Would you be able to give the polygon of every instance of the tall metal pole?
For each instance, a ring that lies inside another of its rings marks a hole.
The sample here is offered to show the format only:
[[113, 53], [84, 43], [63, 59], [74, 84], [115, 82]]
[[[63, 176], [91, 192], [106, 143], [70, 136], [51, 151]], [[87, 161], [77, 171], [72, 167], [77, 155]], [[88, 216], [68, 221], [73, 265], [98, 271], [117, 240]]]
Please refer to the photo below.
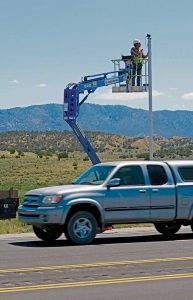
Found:
[[149, 160], [153, 160], [153, 121], [152, 104], [152, 61], [151, 44], [151, 35], [149, 34], [147, 34], [148, 48], [148, 74], [149, 92], [149, 114], [148, 118], [149, 132]]

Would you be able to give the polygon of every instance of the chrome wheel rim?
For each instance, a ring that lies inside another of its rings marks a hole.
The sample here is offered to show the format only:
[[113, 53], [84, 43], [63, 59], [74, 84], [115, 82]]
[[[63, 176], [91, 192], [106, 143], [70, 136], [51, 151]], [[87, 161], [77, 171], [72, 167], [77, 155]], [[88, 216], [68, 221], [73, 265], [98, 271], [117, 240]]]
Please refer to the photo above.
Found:
[[90, 237], [90, 235], [92, 231], [92, 224], [90, 220], [86, 218], [80, 218], [76, 220], [73, 225], [73, 231], [75, 235], [78, 239], [85, 239], [89, 237]]

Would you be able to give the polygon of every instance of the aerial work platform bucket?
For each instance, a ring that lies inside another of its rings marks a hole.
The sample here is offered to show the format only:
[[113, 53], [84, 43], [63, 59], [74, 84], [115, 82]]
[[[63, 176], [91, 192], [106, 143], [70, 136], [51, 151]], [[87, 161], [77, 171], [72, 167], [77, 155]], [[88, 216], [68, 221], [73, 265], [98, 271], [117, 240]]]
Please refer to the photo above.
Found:
[[[133, 69], [133, 64], [131, 58], [131, 56], [122, 56], [122, 59], [113, 59], [112, 61], [114, 65], [114, 71], [118, 71], [121, 70], [123, 62], [125, 65], [125, 67], [129, 67], [129, 70], [126, 82], [125, 84], [119, 83], [121, 84], [116, 83], [112, 88], [112, 92], [115, 93], [121, 93], [144, 92], [148, 92], [148, 85], [149, 87], [148, 80], [148, 59], [144, 59], [143, 62], [142, 71], [141, 75], [134, 74]], [[140, 85], [135, 85], [132, 81], [137, 82], [137, 77], [140, 77]]]
[[137, 92], [148, 92], [148, 86], [145, 85], [141, 86], [134, 86], [127, 84], [129, 85], [121, 85], [112, 87], [112, 92], [115, 93], [122, 93]]

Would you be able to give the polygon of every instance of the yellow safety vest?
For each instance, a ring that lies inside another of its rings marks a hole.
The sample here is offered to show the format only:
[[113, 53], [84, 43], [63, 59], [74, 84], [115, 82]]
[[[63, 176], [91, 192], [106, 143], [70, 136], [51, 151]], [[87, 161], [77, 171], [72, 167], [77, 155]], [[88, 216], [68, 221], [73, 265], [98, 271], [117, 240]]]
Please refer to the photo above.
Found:
[[143, 63], [143, 59], [142, 55], [137, 55], [139, 56], [133, 56], [132, 59], [133, 64], [138, 65], [138, 64], [142, 64]]
[[143, 63], [143, 59], [142, 54], [141, 52], [138, 56], [132, 56], [132, 60], [133, 64], [142, 64]]

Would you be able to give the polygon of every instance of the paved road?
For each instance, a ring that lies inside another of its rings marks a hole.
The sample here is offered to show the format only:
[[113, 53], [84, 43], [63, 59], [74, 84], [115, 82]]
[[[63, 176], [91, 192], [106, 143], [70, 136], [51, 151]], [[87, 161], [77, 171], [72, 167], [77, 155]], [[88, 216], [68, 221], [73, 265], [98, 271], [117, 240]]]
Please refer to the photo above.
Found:
[[35, 238], [33, 234], [13, 235], [0, 235], [0, 299], [18, 300], [25, 299], [31, 300], [52, 299], [74, 299], [93, 299], [141, 299], [145, 300], [158, 299], [192, 299], [193, 287], [193, 235], [189, 228], [184, 228], [177, 234], [173, 240], [168, 240], [159, 234], [151, 227], [142, 228], [110, 231], [98, 236], [93, 245], [83, 246], [71, 246], [64, 238], [57, 241], [52, 245], [47, 245]]

